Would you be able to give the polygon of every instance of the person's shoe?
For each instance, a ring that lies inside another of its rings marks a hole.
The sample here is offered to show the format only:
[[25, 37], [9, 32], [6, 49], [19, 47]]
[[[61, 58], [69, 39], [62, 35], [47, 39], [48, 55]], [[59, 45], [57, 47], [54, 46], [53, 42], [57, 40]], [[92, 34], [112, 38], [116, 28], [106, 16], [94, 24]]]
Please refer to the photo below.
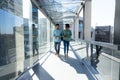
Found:
[[67, 55], [65, 54], [64, 56], [66, 60], [67, 56]]
[[68, 57], [68, 52], [66, 56]]
[[55, 55], [59, 57], [60, 56], [57, 52]]
[[57, 55], [57, 53], [54, 54]]
[[61, 58], [59, 54], [58, 53], [58, 57]]

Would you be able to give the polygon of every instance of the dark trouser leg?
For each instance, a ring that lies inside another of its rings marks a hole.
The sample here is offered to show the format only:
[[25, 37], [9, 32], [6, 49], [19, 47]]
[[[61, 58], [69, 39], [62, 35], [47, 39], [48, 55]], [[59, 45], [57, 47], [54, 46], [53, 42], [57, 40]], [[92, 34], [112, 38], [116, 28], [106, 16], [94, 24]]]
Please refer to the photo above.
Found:
[[100, 46], [96, 45], [96, 49], [97, 59], [99, 57], [101, 49], [102, 49], [102, 46]]
[[33, 42], [33, 56], [35, 56], [35, 42]]
[[67, 43], [67, 53], [68, 55], [69, 47], [69, 41], [65, 42]]
[[57, 54], [57, 42], [54, 42], [54, 47]]
[[35, 49], [33, 47], [33, 56], [35, 56]]
[[62, 43], [58, 42], [57, 51], [58, 55], [60, 51], [60, 44]]
[[66, 54], [66, 50], [67, 44], [66, 46], [66, 41], [63, 41], [64, 45], [64, 54]]
[[98, 52], [99, 47], [100, 46], [96, 45], [96, 53], [98, 57], [99, 52], [99, 50]]
[[35, 49], [37, 53], [38, 55], [39, 53], [38, 48], [38, 44], [39, 43], [35, 42]]

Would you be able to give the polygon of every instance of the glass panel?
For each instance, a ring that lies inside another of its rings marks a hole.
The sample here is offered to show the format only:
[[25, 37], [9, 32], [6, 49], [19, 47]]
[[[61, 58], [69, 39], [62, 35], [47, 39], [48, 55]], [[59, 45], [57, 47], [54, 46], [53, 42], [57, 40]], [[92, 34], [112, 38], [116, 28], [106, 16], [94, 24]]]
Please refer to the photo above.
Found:
[[[101, 75], [103, 79], [108, 80], [119, 80], [120, 78], [120, 58], [119, 56], [120, 52], [106, 47], [101, 46], [101, 48], [98, 44], [97, 46], [95, 45], [92, 46], [92, 45], [82, 41], [77, 40], [79, 41], [71, 42], [71, 45], [74, 50], [82, 60], [83, 61], [85, 62], [89, 69], [90, 66], [94, 68], [94, 71], [95, 69], [97, 73], [92, 73], [96, 75], [96, 74], [100, 74]], [[93, 49], [90, 48], [94, 47], [93, 48]], [[91, 70], [90, 70], [91, 72], [93, 71]]]
[[[14, 79], [14, 77], [16, 77], [20, 72], [24, 70], [24, 64], [23, 66], [24, 56], [24, 39], [23, 18], [20, 17], [24, 14], [22, 14], [22, 0], [19, 0], [15, 1], [11, 0], [7, 1], [8, 0], [2, 0], [4, 1], [0, 1], [0, 31], [1, 29], [0, 34], [0, 80], [3, 80]], [[18, 8], [19, 10], [19, 11], [17, 10]]]
[[[47, 51], [47, 27], [51, 27], [50, 26], [50, 23], [49, 26], [46, 24], [48, 24], [47, 19], [42, 12], [38, 11], [39, 21], [38, 26], [39, 24], [40, 34], [40, 38], [39, 39], [40, 43], [38, 44], [40, 44], [39, 48], [40, 50], [40, 54], [46, 53]], [[49, 30], [48, 29], [48, 31], [49, 31]]]
[[51, 25], [50, 30], [51, 28], [50, 35], [51, 33], [50, 38], [50, 43], [51, 51], [54, 51], [54, 43], [53, 32], [55, 28], [55, 27], [51, 22]]
[[[46, 52], [50, 50], [50, 21], [43, 15], [41, 11], [36, 8], [31, 2], [30, 0], [2, 0], [4, 1], [0, 1], [0, 80], [14, 80], [23, 72], [30, 67], [32, 67], [35, 62], [44, 54], [44, 56]], [[32, 24], [35, 24], [37, 31], [34, 32], [37, 32], [38, 30], [38, 47], [39, 55], [35, 55], [33, 58], [33, 33]]]
[[[99, 62], [96, 66], [98, 67], [96, 68], [98, 71], [102, 76], [105, 80], [119, 80], [119, 75], [120, 63], [114, 60], [112, 60], [116, 58], [112, 57], [114, 58], [112, 59], [110, 58], [111, 56], [104, 54], [106, 53], [100, 53], [103, 55], [100, 55], [98, 60]], [[105, 63], [105, 64], [104, 65], [104, 63]]]
[[113, 56], [117, 54], [115, 53], [119, 53], [116, 55], [119, 55], [120, 53], [120, 52], [109, 48], [97, 45], [93, 45], [93, 52], [91, 56], [91, 64], [97, 72], [99, 72], [105, 80], [119, 80], [120, 77], [119, 76], [120, 72], [119, 74], [120, 66], [120, 57], [118, 56], [119, 57]]
[[40, 29], [38, 25], [38, 9], [33, 3], [32, 5], [32, 24], [33, 22], [32, 27], [32, 42], [33, 56], [33, 62], [36, 62], [39, 58], [39, 56], [38, 56], [40, 52], [39, 47], [39, 40], [37, 40], [41, 37], [39, 37], [40, 33], [39, 35]]
[[31, 30], [32, 26], [32, 5], [30, 1], [31, 0], [23, 0], [23, 13], [24, 25], [23, 23], [24, 29], [24, 53], [25, 57], [24, 64], [24, 70], [28, 69], [29, 67], [33, 65], [32, 55], [33, 57], [32, 48], [32, 28]]

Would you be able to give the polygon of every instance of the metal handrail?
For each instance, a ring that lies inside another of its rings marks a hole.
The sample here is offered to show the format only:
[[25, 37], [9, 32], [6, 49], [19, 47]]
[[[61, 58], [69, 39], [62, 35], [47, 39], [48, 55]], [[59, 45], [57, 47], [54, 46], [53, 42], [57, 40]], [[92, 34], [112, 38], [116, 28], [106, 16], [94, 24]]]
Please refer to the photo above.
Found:
[[116, 50], [120, 51], [120, 45], [116, 45], [111, 43], [101, 42], [90, 40], [84, 40], [78, 39], [75, 41], [80, 41], [90, 44], [102, 46], [108, 48], [113, 49], [111, 50]]
[[[112, 44], [112, 43], [99, 42], [95, 41], [90, 41], [78, 39], [75, 41], [79, 41], [84, 42], [90, 44], [97, 45], [108, 48], [114, 50], [119, 51], [120, 49], [119, 48], [120, 46]], [[102, 55], [110, 59], [119, 63], [120, 63], [120, 59], [117, 58], [111, 55], [103, 54]]]

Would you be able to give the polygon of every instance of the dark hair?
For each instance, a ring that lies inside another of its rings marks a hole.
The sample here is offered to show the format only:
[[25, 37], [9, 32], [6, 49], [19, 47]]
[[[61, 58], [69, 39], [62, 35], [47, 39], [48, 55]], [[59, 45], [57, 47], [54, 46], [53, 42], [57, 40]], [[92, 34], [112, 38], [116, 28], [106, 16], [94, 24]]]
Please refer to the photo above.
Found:
[[54, 25], [57, 26], [59, 26], [59, 24]]
[[70, 25], [69, 24], [65, 24], [66, 27], [70, 28]]
[[35, 24], [32, 24], [33, 27], [35, 27]]

